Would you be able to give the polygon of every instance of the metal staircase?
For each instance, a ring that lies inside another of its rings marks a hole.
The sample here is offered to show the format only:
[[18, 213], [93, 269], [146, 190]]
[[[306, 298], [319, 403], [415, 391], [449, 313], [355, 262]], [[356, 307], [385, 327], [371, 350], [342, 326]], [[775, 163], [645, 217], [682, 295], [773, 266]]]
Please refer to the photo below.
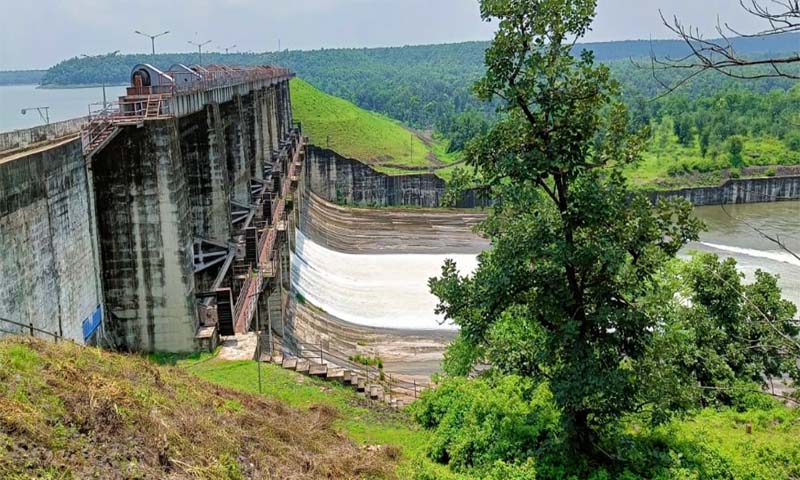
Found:
[[140, 125], [147, 120], [160, 120], [174, 118], [169, 112], [167, 101], [172, 95], [166, 94], [152, 94], [144, 96], [124, 97], [119, 101], [102, 104], [102, 108], [93, 111], [90, 105], [90, 119], [88, 125], [82, 130], [82, 143], [84, 155], [88, 158], [103, 148], [120, 132], [123, 127], [131, 125]]

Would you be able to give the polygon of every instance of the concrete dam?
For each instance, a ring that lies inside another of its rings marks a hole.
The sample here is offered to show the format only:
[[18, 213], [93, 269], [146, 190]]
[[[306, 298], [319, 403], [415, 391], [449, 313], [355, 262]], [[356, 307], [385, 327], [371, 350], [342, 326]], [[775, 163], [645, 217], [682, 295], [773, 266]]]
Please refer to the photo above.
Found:
[[[455, 331], [434, 314], [435, 299], [427, 290], [427, 279], [438, 273], [445, 258], [455, 257], [466, 273], [475, 268], [477, 254], [489, 245], [472, 231], [485, 215], [473, 210], [438, 208], [445, 184], [437, 177], [389, 177], [331, 152], [307, 146], [300, 125], [293, 121], [288, 83], [294, 74], [276, 67], [242, 69], [220, 66], [174, 66], [164, 72], [145, 64], [134, 68], [127, 94], [112, 104], [102, 105], [88, 117], [34, 129], [0, 134], [0, 249], [0, 314], [2, 333], [48, 334], [122, 350], [183, 352], [212, 348], [220, 339], [271, 326], [278, 340], [291, 350], [306, 341], [346, 356], [363, 351], [383, 357], [389, 369], [424, 376], [436, 370], [442, 353]], [[422, 208], [376, 209], [343, 207], [335, 203], [336, 191], [347, 191], [346, 203]], [[385, 281], [373, 282], [374, 272], [385, 272]], [[465, 207], [479, 202], [467, 195]]]
[[48, 133], [12, 132], [2, 135], [0, 158], [0, 307], [3, 333], [42, 332], [86, 343], [102, 343], [121, 350], [184, 352], [213, 346], [219, 336], [248, 331], [258, 313], [281, 315], [283, 289], [289, 286], [287, 236], [292, 192], [297, 183], [305, 144], [298, 125], [293, 122], [288, 81], [294, 76], [289, 70], [274, 67], [174, 66], [165, 72], [146, 64], [134, 68], [126, 97], [99, 107], [90, 117], [50, 128]]
[[[463, 275], [477, 267], [477, 255], [490, 245], [473, 230], [485, 217], [486, 199], [467, 191], [456, 209], [440, 208], [445, 183], [433, 174], [388, 176], [335, 152], [308, 145], [301, 126], [292, 119], [288, 70], [273, 67], [173, 66], [165, 72], [142, 64], [133, 70], [127, 95], [94, 111], [89, 117], [23, 131], [0, 134], [0, 314], [0, 333], [47, 334], [123, 350], [188, 352], [215, 347], [219, 339], [269, 327], [283, 349], [300, 351], [306, 343], [345, 358], [358, 354], [381, 357], [389, 371], [421, 379], [437, 370], [444, 350], [456, 331], [435, 314], [436, 299], [428, 292], [427, 279], [438, 274], [446, 257], [455, 259]], [[799, 177], [730, 182], [720, 188], [674, 192], [699, 203], [757, 201], [761, 198], [798, 198]]]

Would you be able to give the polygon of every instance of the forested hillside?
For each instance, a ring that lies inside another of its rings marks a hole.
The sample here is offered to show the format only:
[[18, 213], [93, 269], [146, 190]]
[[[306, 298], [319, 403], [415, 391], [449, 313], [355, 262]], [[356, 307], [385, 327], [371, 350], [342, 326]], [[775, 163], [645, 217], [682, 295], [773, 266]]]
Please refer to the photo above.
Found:
[[[800, 164], [798, 133], [791, 126], [798, 123], [798, 89], [790, 79], [765, 79], [741, 82], [717, 73], [700, 75], [667, 96], [665, 87], [681, 83], [685, 70], [653, 70], [649, 57], [651, 52], [660, 58], [678, 57], [686, 53], [686, 46], [680, 41], [625, 41], [620, 42], [580, 44], [572, 50], [592, 49], [596, 59], [609, 65], [613, 76], [621, 83], [623, 99], [629, 108], [633, 127], [650, 126], [653, 133], [644, 164], [631, 175], [642, 183], [664, 187], [688, 184], [714, 184], [724, 177], [740, 175], [743, 167], [791, 165]], [[363, 49], [327, 49], [312, 51], [288, 51], [273, 53], [205, 54], [203, 63], [252, 64], [279, 64], [293, 69], [303, 79], [326, 93], [347, 100], [364, 109], [383, 114], [416, 129], [433, 129], [448, 140], [450, 152], [461, 150], [469, 139], [484, 131], [496, 120], [496, 103], [478, 102], [473, 93], [473, 85], [485, 70], [484, 58], [487, 42]], [[131, 67], [137, 63], [149, 62], [165, 69], [174, 63], [193, 64], [197, 58], [195, 54], [162, 54], [155, 57], [147, 55], [102, 56], [67, 60], [48, 70], [41, 82], [47, 85], [126, 83]], [[800, 40], [800, 33], [757, 39], [739, 39], [734, 42], [740, 53], [756, 57], [796, 50]]]

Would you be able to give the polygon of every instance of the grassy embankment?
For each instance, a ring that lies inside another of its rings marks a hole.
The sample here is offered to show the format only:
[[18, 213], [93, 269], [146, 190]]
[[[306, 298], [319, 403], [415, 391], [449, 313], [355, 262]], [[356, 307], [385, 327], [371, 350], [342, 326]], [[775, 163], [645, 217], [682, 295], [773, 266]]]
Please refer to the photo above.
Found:
[[[137, 478], [413, 478], [423, 470], [429, 479], [472, 480], [468, 474], [457, 475], [425, 458], [427, 433], [414, 426], [405, 414], [369, 408], [349, 389], [264, 364], [262, 374], [264, 396], [258, 396], [257, 363], [250, 361], [227, 362], [206, 354], [187, 357], [156, 356], [159, 363], [173, 363], [178, 367], [162, 366], [137, 356], [125, 356], [72, 345], [9, 339], [0, 341], [0, 478], [81, 478], [113, 472]], [[706, 410], [691, 420], [676, 421], [653, 432], [641, 432], [668, 446], [688, 464], [702, 464], [707, 471], [698, 477], [728, 471], [755, 479], [786, 479], [800, 476], [800, 411], [777, 407], [747, 412]], [[752, 434], [746, 434], [745, 424], [752, 423]]]
[[392, 478], [399, 451], [392, 447], [363, 448], [341, 435], [336, 424], [337, 411], [321, 402], [300, 410], [288, 407], [286, 403], [249, 394], [202, 381], [184, 369], [161, 367], [141, 357], [113, 354], [64, 342], [56, 344], [26, 339], [7, 339], [0, 341], [0, 478], [14, 480], [33, 478], [58, 479], [111, 478], [171, 479], [318, 478]]
[[692, 144], [686, 146], [680, 144], [676, 135], [671, 132], [671, 122], [669, 128], [657, 129], [640, 163], [628, 170], [627, 174], [633, 185], [649, 189], [674, 189], [678, 188], [716, 186], [731, 178], [761, 177], [778, 175], [782, 169], [797, 170], [800, 163], [800, 151], [792, 151], [781, 140], [767, 136], [756, 138], [744, 138], [742, 151], [739, 159], [734, 159], [724, 146], [712, 146], [705, 156], [701, 153], [700, 141], [695, 138]]
[[398, 122], [383, 115], [364, 110], [347, 101], [322, 92], [301, 79], [297, 78], [291, 81], [292, 103], [294, 118], [302, 122], [304, 132], [315, 145], [333, 150], [345, 157], [359, 160], [372, 166], [378, 171], [393, 175], [434, 172], [446, 178], [450, 169], [444, 167], [458, 160], [458, 156], [447, 152], [447, 143], [440, 140], [427, 138], [404, 127]]

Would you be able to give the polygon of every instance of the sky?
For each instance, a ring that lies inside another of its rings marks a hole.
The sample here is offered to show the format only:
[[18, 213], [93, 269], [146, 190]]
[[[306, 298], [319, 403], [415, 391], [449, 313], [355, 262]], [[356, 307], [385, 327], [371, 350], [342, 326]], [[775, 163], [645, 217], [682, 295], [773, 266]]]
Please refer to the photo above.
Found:
[[[238, 51], [274, 51], [280, 46], [284, 49], [315, 49], [324, 48], [394, 46], [491, 39], [493, 26], [480, 20], [477, 0], [22, 0], [0, 0], [0, 70], [46, 68], [64, 59], [84, 54], [95, 55], [117, 50], [127, 53], [150, 51], [150, 40], [135, 34], [134, 29], [153, 34], [168, 30], [169, 34], [156, 40], [156, 50], [162, 52], [185, 52], [194, 48], [187, 41], [202, 42], [212, 40], [206, 48], [218, 51], [235, 44]], [[758, 21], [742, 11], [737, 0], [599, 0], [598, 16], [586, 41], [605, 41], [630, 39], [673, 38], [661, 23], [658, 12], [660, 7], [669, 18], [676, 13], [685, 22], [699, 27], [703, 32], [712, 33], [718, 16], [740, 30], [756, 32], [761, 26]]]

